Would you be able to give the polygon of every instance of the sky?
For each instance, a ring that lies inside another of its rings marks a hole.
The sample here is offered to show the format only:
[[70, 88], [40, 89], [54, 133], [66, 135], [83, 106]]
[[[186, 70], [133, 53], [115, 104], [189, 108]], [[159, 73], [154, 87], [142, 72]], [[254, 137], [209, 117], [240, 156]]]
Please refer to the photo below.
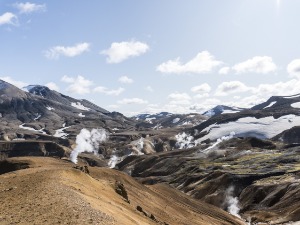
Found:
[[0, 78], [21, 88], [30, 84], [45, 85], [52, 89], [75, 98], [89, 100], [110, 111], [117, 111], [129, 116], [141, 113], [157, 113], [163, 111], [178, 113], [203, 112], [219, 104], [248, 108], [262, 102], [274, 95], [291, 95], [300, 93], [300, 44], [299, 15], [300, 0], [163, 0], [142, 1], [128, 0], [117, 1], [81, 0], [21, 1], [0, 0]]

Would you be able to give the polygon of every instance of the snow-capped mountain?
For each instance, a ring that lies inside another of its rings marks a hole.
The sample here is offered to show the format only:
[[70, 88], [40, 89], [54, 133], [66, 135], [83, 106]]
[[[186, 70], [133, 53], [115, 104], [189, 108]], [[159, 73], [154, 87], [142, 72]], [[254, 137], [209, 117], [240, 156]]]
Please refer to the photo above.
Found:
[[144, 128], [157, 129], [168, 128], [177, 127], [194, 126], [202, 122], [208, 118], [204, 116], [199, 114], [194, 113], [186, 114], [174, 114], [167, 112], [159, 112], [161, 113], [151, 114], [140, 114], [136, 116], [132, 117], [132, 119], [136, 121], [138, 125], [136, 125], [139, 129]]
[[[249, 137], [247, 136], [257, 137], [263, 139], [277, 138], [277, 139], [281, 138], [286, 142], [290, 143], [294, 141], [288, 136], [286, 131], [294, 128], [300, 125], [300, 95], [294, 95], [292, 96], [273, 96], [265, 102], [255, 106], [250, 109], [246, 109], [239, 112], [215, 115], [206, 121], [190, 129], [190, 132], [193, 136], [196, 142], [200, 143], [209, 140], [216, 140], [233, 132], [235, 137]], [[285, 136], [280, 135], [284, 132]], [[294, 140], [298, 143], [298, 140]]]
[[203, 115], [210, 117], [222, 114], [231, 113], [236, 113], [241, 111], [244, 110], [243, 108], [231, 107], [223, 105], [219, 105], [203, 113]]
[[134, 126], [135, 123], [121, 114], [112, 113], [86, 100], [78, 100], [49, 89], [48, 87], [37, 85], [32, 85], [28, 86], [22, 90], [4, 81], [0, 80], [0, 130], [2, 139], [9, 140], [15, 139], [40, 138], [46, 139], [57, 138], [68, 138], [73, 139], [78, 132], [83, 128], [104, 128], [108, 130], [116, 129], [126, 129]]

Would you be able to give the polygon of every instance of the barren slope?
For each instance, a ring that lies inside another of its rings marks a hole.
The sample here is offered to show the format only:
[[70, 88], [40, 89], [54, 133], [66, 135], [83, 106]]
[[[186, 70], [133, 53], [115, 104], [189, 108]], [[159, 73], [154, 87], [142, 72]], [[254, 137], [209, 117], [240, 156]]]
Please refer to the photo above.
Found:
[[[0, 224], [206, 224], [244, 224], [238, 219], [215, 207], [193, 199], [165, 185], [156, 185], [149, 187], [143, 185], [121, 172], [105, 168], [89, 167], [90, 174], [85, 173], [78, 169], [73, 168], [74, 164], [67, 161], [43, 157], [23, 157], [21, 158], [13, 158], [1, 163], [0, 174]], [[129, 202], [125, 199], [127, 191]], [[115, 190], [121, 191], [122, 196]]]

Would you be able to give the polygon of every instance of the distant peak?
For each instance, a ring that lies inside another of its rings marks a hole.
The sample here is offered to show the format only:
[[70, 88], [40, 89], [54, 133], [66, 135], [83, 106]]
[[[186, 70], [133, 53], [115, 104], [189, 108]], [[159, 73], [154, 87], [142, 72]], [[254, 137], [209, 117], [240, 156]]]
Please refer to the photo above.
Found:
[[22, 88], [22, 90], [29, 92], [30, 92], [34, 89], [36, 89], [43, 90], [41, 89], [46, 90], [50, 90], [48, 87], [40, 85], [29, 85]]

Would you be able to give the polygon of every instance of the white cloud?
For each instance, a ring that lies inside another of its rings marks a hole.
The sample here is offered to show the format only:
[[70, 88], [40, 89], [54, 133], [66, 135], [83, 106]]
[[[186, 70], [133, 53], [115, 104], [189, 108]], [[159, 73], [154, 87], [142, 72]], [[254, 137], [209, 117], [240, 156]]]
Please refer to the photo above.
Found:
[[67, 76], [68, 75], [64, 75], [61, 79], [61, 81], [65, 82], [66, 83], [73, 83], [75, 80], [75, 78]]
[[236, 93], [244, 92], [252, 90], [251, 89], [251, 88], [246, 86], [245, 84], [239, 81], [231, 81], [229, 82], [224, 82], [219, 85], [216, 90], [215, 96], [225, 96], [229, 94]]
[[108, 50], [104, 50], [100, 53], [107, 56], [106, 61], [109, 63], [119, 63], [131, 57], [135, 57], [141, 55], [145, 53], [149, 50], [149, 46], [145, 43], [140, 42], [136, 41], [132, 41], [128, 42], [113, 42]]
[[99, 86], [95, 88], [94, 89], [93, 91], [98, 93], [102, 93], [108, 95], [112, 95], [117, 96], [121, 94], [121, 93], [125, 91], [125, 89], [120, 87], [121, 88], [115, 89], [109, 89], [105, 87], [101, 86]]
[[4, 77], [0, 77], [0, 79], [15, 86], [19, 88], [22, 88], [29, 85], [28, 83], [20, 81], [15, 80], [12, 78], [8, 76]]
[[207, 93], [203, 93], [205, 94], [198, 94], [192, 97], [195, 99], [201, 99], [209, 97], [209, 94]]
[[46, 5], [44, 4], [36, 4], [28, 2], [24, 3], [15, 3], [13, 6], [19, 10], [19, 13], [23, 14], [23, 13], [27, 14], [35, 12], [42, 12], [46, 11]]
[[253, 58], [237, 64], [232, 67], [233, 70], [237, 73], [257, 73], [266, 74], [271, 72], [275, 72], [277, 70], [277, 66], [276, 65], [273, 61], [271, 57], [267, 56], [255, 56]]
[[201, 102], [201, 104], [194, 104], [190, 106], [189, 105], [189, 110], [192, 111], [200, 113], [203, 113], [208, 110], [222, 103], [219, 99], [213, 98], [209, 98], [211, 99], [206, 99], [206, 100]]
[[203, 51], [199, 53], [198, 53], [195, 58], [191, 59], [190, 61], [184, 64], [180, 61], [180, 57], [174, 60], [170, 60], [161, 64], [156, 68], [158, 72], [167, 73], [173, 73], [177, 74], [188, 73], [208, 73], [212, 71], [214, 69], [222, 64], [224, 64], [220, 61], [216, 60], [214, 56], [212, 55], [207, 51]]
[[84, 42], [82, 43], [77, 44], [74, 46], [67, 46], [69, 47], [61, 46], [55, 46], [45, 51], [45, 56], [49, 59], [59, 59], [60, 56], [73, 57], [83, 54], [85, 52], [89, 51], [90, 45], [89, 43]]
[[225, 75], [229, 73], [230, 71], [230, 67], [223, 67], [219, 70], [219, 74], [221, 74]]
[[299, 94], [300, 92], [300, 80], [296, 79], [293, 79], [286, 82], [279, 82], [271, 84], [260, 84], [258, 87], [254, 88], [253, 93], [257, 95], [258, 96], [265, 98], [267, 96], [269, 97], [275, 95], [288, 95]]
[[205, 83], [202, 84], [191, 88], [191, 91], [195, 93], [207, 93], [211, 91], [211, 88], [209, 84]]
[[67, 91], [72, 93], [81, 94], [86, 94], [90, 93], [90, 89], [92, 85], [93, 87], [93, 82], [89, 80], [84, 78], [83, 76], [71, 77], [64, 75], [61, 79], [61, 81], [71, 84], [67, 87]]
[[300, 59], [296, 59], [294, 60], [288, 64], [287, 69], [287, 71], [291, 76], [300, 78]]
[[181, 93], [175, 92], [177, 93], [172, 93], [169, 95], [168, 96], [169, 101], [170, 99], [170, 103], [168, 104], [175, 105], [180, 105], [178, 104], [182, 105], [186, 105], [192, 103], [190, 102], [191, 98], [187, 93]]
[[125, 98], [117, 102], [120, 104], [147, 104], [148, 102], [148, 101], [138, 98], [133, 98], [127, 99], [129, 98]]
[[154, 92], [154, 90], [151, 86], [147, 86], [145, 89], [150, 92]]
[[17, 26], [18, 24], [18, 17], [14, 14], [10, 12], [7, 12], [3, 14], [0, 17], [0, 26], [2, 25], [6, 25], [5, 24]]
[[53, 82], [50, 82], [44, 85], [50, 89], [50, 90], [59, 91], [59, 88], [57, 84]]
[[118, 81], [125, 84], [130, 84], [134, 82], [133, 79], [130, 78], [126, 76], [123, 76], [119, 78]]

